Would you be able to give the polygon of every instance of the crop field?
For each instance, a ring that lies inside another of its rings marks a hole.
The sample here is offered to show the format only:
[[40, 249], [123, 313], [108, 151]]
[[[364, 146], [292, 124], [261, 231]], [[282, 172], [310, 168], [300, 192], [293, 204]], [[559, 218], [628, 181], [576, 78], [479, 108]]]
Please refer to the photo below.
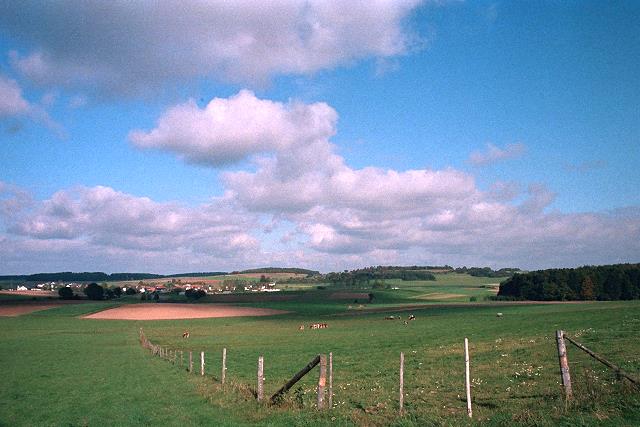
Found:
[[[292, 300], [245, 300], [234, 305], [288, 310], [275, 316], [141, 321], [85, 319], [80, 317], [138, 299], [65, 305], [15, 317], [0, 317], [0, 361], [5, 369], [0, 394], [0, 425], [407, 425], [612, 425], [640, 425], [640, 392], [570, 344], [568, 350], [575, 399], [566, 403], [562, 396], [554, 331], [560, 329], [637, 377], [640, 373], [640, 301], [513, 305], [480, 301], [495, 279], [465, 277], [462, 281], [447, 275], [446, 280], [431, 282], [398, 282], [391, 285], [401, 289], [349, 290], [354, 293], [374, 293], [373, 300], [348, 309], [353, 301], [330, 299], [331, 293], [348, 291], [329, 289], [293, 293]], [[265, 356], [265, 396], [269, 396], [319, 353], [334, 353], [333, 409], [320, 412], [315, 409], [316, 368], [298, 383], [278, 406], [256, 403], [254, 396], [257, 357]], [[151, 355], [137, 342], [140, 327], [151, 341], [174, 350], [206, 352], [206, 376], [186, 372], [186, 362], [174, 364]], [[463, 345], [464, 336], [470, 340], [473, 420], [466, 418]], [[398, 416], [398, 376], [400, 351], [405, 353], [405, 416]], [[385, 320], [385, 312], [408, 304], [421, 306], [405, 312], [392, 312], [403, 317], [414, 314], [416, 321]], [[227, 348], [227, 385], [220, 385], [221, 349]], [[418, 297], [429, 293], [466, 295], [462, 297], [427, 300]], [[299, 331], [299, 326], [317, 322], [327, 323], [328, 329]], [[478, 304], [467, 303], [472, 296], [478, 296]], [[190, 339], [181, 338], [184, 330], [190, 331]], [[455, 305], [442, 304], [459, 298]]]

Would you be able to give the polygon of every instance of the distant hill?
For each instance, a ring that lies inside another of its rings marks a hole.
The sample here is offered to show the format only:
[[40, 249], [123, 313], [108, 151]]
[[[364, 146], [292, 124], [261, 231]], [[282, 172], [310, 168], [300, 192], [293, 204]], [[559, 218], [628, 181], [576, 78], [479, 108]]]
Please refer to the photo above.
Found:
[[40, 273], [28, 275], [10, 275], [0, 276], [0, 281], [46, 282], [97, 282], [120, 281], [127, 281], [181, 277], [197, 277], [223, 275], [227, 273], [221, 272], [207, 272], [189, 273], [169, 275], [163, 275], [147, 273], [117, 273], [107, 274], [103, 272], [58, 272], [56, 273]]
[[226, 272], [194, 272], [192, 273], [184, 273], [168, 275], [161, 276], [165, 278], [187, 277], [200, 277], [215, 276], [219, 276], [229, 274]]
[[235, 271], [229, 274], [256, 274], [281, 273], [304, 274], [310, 276], [318, 275], [321, 273], [318, 271], [311, 270], [299, 268], [285, 268], [269, 267], [261, 268], [251, 269], [239, 271]]

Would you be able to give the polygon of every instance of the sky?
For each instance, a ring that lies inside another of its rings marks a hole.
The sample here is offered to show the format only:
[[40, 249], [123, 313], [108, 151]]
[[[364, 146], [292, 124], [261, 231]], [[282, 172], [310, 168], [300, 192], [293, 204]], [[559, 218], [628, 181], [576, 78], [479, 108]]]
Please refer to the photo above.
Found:
[[0, 275], [61, 271], [153, 272], [227, 271], [268, 266], [309, 268], [326, 272], [376, 265], [434, 265], [510, 267], [532, 269], [640, 261], [640, 3], [636, 1], [288, 1], [218, 1], [108, 2], [90, 1], [0, 1]]

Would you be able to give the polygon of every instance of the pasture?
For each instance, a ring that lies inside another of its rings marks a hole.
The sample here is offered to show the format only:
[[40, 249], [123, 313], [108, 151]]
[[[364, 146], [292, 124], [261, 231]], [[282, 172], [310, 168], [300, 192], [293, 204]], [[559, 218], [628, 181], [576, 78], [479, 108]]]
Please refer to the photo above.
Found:
[[[349, 301], [329, 299], [332, 289], [295, 293], [295, 299], [247, 301], [235, 305], [279, 309], [290, 312], [269, 317], [243, 317], [142, 321], [81, 319], [85, 315], [115, 306], [121, 302], [71, 304], [16, 317], [0, 317], [0, 362], [5, 371], [0, 392], [0, 425], [186, 425], [543, 425], [640, 425], [640, 393], [572, 346], [568, 348], [576, 399], [568, 405], [562, 398], [554, 331], [561, 328], [591, 349], [602, 354], [634, 376], [640, 376], [640, 301], [542, 305], [466, 304], [447, 305], [413, 297], [431, 293], [462, 294], [461, 301], [491, 293], [486, 286], [496, 279], [469, 278], [461, 282], [448, 277], [451, 282], [398, 282], [399, 290], [372, 290], [376, 298], [362, 310], [348, 310]], [[334, 359], [334, 408], [320, 413], [314, 407], [317, 368], [296, 385], [278, 407], [256, 403], [253, 394], [257, 356], [265, 356], [265, 393], [268, 397], [317, 354], [332, 351]], [[187, 373], [185, 368], [154, 357], [137, 342], [140, 326], [154, 343], [183, 351], [206, 352], [206, 377]], [[462, 343], [465, 335], [470, 341], [474, 419], [469, 421], [465, 412]], [[405, 353], [405, 417], [397, 416], [399, 352]], [[405, 318], [411, 312], [418, 320], [409, 322], [384, 320], [384, 312], [408, 303], [424, 303], [422, 308], [396, 313]], [[219, 385], [222, 347], [227, 348], [227, 385]], [[298, 326], [315, 322], [328, 323], [328, 329], [298, 331]], [[190, 339], [181, 338], [184, 330], [190, 331]]]

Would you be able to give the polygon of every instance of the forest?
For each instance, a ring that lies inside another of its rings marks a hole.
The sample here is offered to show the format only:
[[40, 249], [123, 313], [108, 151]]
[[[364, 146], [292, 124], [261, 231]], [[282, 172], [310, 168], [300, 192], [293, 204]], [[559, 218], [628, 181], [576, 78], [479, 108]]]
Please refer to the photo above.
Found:
[[640, 298], [640, 264], [615, 264], [617, 265], [594, 266], [585, 266], [577, 268], [549, 269], [517, 274], [501, 283], [497, 298], [504, 299], [560, 301], [573, 300], [631, 300]]

